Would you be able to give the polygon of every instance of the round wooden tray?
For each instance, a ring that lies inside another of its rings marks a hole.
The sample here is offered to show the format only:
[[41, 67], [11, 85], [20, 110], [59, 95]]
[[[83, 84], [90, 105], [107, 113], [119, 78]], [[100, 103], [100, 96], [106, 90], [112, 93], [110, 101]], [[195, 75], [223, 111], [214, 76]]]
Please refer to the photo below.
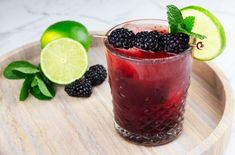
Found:
[[[0, 154], [10, 155], [29, 154], [41, 154], [46, 155], [51, 154], [62, 155], [67, 154], [72, 155], [98, 154], [102, 155], [121, 154], [137, 155], [141, 154], [150, 155], [175, 155], [192, 154], [215, 155], [223, 155], [230, 135], [233, 117], [234, 103], [230, 87], [227, 80], [219, 69], [210, 63], [206, 63], [194, 61], [191, 84], [187, 101], [185, 117], [184, 130], [181, 136], [173, 142], [162, 146], [152, 147], [139, 146], [123, 140], [116, 132], [113, 125], [113, 119], [112, 104], [110, 90], [107, 80], [101, 85], [93, 89], [93, 93], [91, 97], [86, 99], [69, 97], [64, 91], [62, 87], [57, 87], [57, 96], [51, 101], [39, 101], [31, 96], [24, 102], [19, 102], [18, 97], [22, 81], [14, 81], [5, 79], [2, 75], [3, 70], [7, 64], [14, 60], [27, 60], [35, 63], [39, 62], [40, 47], [38, 43], [32, 43], [16, 50], [0, 58]], [[93, 43], [89, 53], [90, 64], [102, 64], [106, 66], [104, 48], [102, 40], [93, 38]]]

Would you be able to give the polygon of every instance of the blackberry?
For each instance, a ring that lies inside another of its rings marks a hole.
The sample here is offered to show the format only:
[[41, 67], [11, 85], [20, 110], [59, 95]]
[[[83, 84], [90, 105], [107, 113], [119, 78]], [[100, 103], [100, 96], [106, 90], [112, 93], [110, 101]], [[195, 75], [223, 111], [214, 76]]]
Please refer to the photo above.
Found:
[[127, 49], [133, 47], [132, 40], [133, 42], [133, 38], [135, 34], [131, 31], [127, 30], [129, 29], [122, 28], [118, 28], [114, 30], [113, 30], [108, 37], [108, 39], [109, 43], [113, 45], [114, 47], [119, 48], [123, 48]]
[[91, 81], [87, 79], [84, 78], [76, 80], [70, 84], [66, 85], [64, 91], [65, 89], [65, 91], [69, 96], [80, 97], [89, 97], [92, 93], [92, 88]]
[[162, 37], [162, 41], [164, 46], [164, 51], [166, 52], [179, 53], [184, 52], [188, 47], [189, 49], [189, 36], [187, 34], [181, 33], [177, 33], [173, 34], [167, 34]]
[[86, 72], [84, 76], [85, 76], [85, 78], [90, 80], [91, 81], [91, 85], [94, 86], [101, 84], [106, 78], [107, 76], [107, 72], [105, 68], [104, 67], [104, 66], [97, 64], [98, 65], [91, 66], [87, 72]]
[[145, 31], [141, 31], [143, 32], [138, 32], [135, 36], [134, 38], [133, 45], [138, 48], [145, 50], [157, 51], [161, 51], [163, 48], [162, 49], [161, 38], [161, 34], [156, 31], [149, 31], [151, 32]]

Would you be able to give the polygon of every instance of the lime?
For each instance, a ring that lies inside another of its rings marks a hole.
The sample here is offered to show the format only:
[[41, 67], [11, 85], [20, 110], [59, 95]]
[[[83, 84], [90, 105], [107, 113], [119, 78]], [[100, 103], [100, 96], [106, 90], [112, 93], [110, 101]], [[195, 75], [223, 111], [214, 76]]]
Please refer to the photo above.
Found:
[[201, 41], [202, 42], [204, 46], [202, 50], [196, 49], [198, 48], [193, 48], [193, 57], [198, 60], [205, 61], [211, 60], [221, 54], [225, 47], [226, 43], [226, 38], [223, 26], [220, 22], [212, 13], [205, 9], [201, 7], [197, 6], [189, 6], [182, 9], [181, 10], [182, 14], [184, 18], [188, 16], [193, 16], [195, 17], [195, 21], [194, 26], [192, 31], [196, 33], [202, 34], [206, 36], [207, 38], [203, 40], [197, 40], [197, 42]]
[[91, 38], [88, 31], [85, 26], [78, 22], [74, 21], [60, 21], [62, 22], [58, 22], [48, 27], [41, 37], [40, 43], [41, 41], [41, 47], [43, 48], [50, 42], [60, 38], [70, 38], [77, 41], [81, 43], [88, 52], [91, 42]]
[[41, 53], [40, 60], [42, 70], [46, 77], [53, 82], [59, 84], [68, 84], [72, 82], [77, 79], [81, 78], [85, 72], [87, 68], [88, 64], [88, 59], [86, 51], [82, 44], [78, 42], [68, 38], [62, 38], [51, 42], [46, 45], [43, 49]]

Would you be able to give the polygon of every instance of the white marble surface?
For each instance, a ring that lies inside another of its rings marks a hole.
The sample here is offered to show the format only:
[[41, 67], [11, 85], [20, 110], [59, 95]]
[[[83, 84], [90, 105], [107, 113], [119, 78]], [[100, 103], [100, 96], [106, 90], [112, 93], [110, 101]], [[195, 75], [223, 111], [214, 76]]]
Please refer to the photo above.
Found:
[[[145, 18], [166, 18], [165, 7], [168, 4], [174, 4], [180, 7], [191, 5], [199, 5], [212, 11], [219, 19], [223, 23], [227, 36], [227, 46], [224, 52], [221, 56], [213, 60], [224, 72], [231, 82], [233, 89], [235, 89], [235, 65], [235, 53], [234, 48], [235, 42], [235, 1], [229, 0], [218, 1], [210, 0], [206, 0], [189, 1], [183, 0], [179, 1], [167, 0], [162, 1], [158, 0], [79, 0], [0, 0], [0, 56], [20, 46], [34, 41], [39, 40], [41, 34], [47, 26], [57, 21], [64, 20], [76, 20], [81, 22], [87, 26], [89, 30], [106, 30], [110, 28], [114, 25], [121, 22], [132, 19]], [[235, 155], [235, 121], [233, 121], [234, 127], [231, 139], [227, 151], [226, 155]]]

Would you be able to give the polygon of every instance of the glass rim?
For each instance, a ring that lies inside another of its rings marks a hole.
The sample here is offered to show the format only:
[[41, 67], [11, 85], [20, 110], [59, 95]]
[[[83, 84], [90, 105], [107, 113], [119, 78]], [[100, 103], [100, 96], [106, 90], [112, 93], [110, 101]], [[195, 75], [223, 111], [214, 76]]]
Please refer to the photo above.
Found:
[[[104, 38], [104, 42], [105, 46], [112, 55], [131, 61], [140, 62], [148, 62], [152, 63], [161, 62], [165, 62], [177, 60], [183, 57], [189, 53], [191, 53], [192, 47], [190, 46], [189, 48], [182, 52], [173, 56], [161, 58], [141, 58], [133, 57], [118, 53], [119, 52], [115, 52], [115, 50], [108, 42], [107, 38]], [[105, 35], [108, 36], [109, 33], [118, 27], [125, 24], [135, 22], [142, 22], [140, 21], [146, 22], [148, 21], [163, 22], [167, 23], [166, 27], [167, 26], [168, 26], [167, 20], [161, 19], [134, 19], [136, 20], [131, 20], [123, 22], [114, 26], [110, 29], [107, 31]]]

